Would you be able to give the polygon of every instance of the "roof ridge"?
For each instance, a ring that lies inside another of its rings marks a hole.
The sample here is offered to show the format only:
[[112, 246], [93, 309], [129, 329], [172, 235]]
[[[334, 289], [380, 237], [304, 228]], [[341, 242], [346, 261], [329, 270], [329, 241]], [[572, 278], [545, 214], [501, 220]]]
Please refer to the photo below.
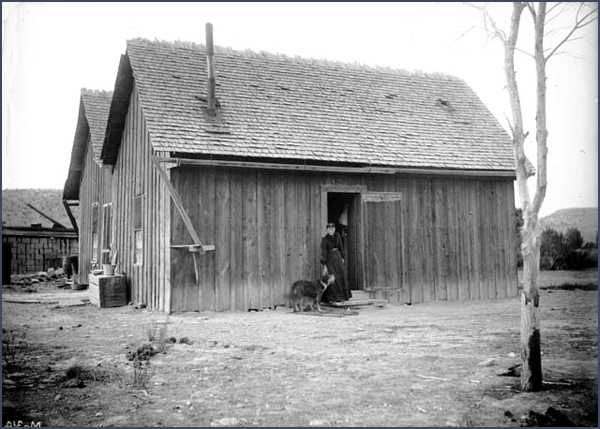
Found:
[[[441, 79], [450, 81], [463, 80], [455, 76], [450, 74], [439, 72], [427, 72], [417, 69], [407, 69], [395, 68], [388, 66], [374, 66], [356, 62], [346, 62], [339, 60], [332, 60], [320, 58], [304, 57], [297, 55], [292, 56], [287, 54], [279, 53], [274, 53], [262, 50], [256, 51], [249, 49], [241, 50], [226, 46], [215, 45], [214, 48], [216, 53], [228, 55], [239, 55], [250, 58], [277, 60], [309, 65], [318, 65], [326, 67], [337, 67], [352, 70], [375, 71], [398, 75], [411, 76], [416, 76]], [[156, 39], [152, 40], [145, 38], [140, 37], [132, 39], [128, 39], [127, 44], [133, 44], [145, 46], [151, 45], [173, 50], [181, 48], [204, 51], [205, 45], [200, 43], [177, 40], [173, 41], [160, 40]]]
[[81, 88], [81, 95], [85, 95], [104, 96], [112, 96], [113, 92], [114, 91], [110, 91], [95, 89]]

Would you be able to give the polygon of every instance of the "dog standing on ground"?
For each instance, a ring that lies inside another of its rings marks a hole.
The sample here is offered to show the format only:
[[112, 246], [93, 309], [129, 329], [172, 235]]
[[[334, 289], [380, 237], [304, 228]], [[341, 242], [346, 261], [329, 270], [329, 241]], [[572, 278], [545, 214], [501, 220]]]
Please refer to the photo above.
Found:
[[320, 306], [320, 302], [323, 294], [327, 287], [335, 282], [335, 278], [333, 274], [321, 276], [320, 279], [312, 281], [302, 280], [296, 281], [292, 286], [290, 295], [290, 299], [293, 307], [293, 311], [296, 312], [296, 308], [302, 313], [305, 299], [309, 299], [311, 302], [311, 312], [315, 302], [318, 311], [323, 312]]

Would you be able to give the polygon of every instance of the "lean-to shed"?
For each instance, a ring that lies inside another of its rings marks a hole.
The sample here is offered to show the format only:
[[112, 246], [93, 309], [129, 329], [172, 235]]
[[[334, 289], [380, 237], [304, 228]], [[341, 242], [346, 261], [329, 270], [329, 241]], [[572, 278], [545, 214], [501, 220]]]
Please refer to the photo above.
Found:
[[[97, 90], [81, 89], [79, 112], [68, 174], [63, 191], [63, 202], [79, 234], [79, 272], [75, 279], [82, 284], [87, 284], [89, 271], [94, 267], [99, 267], [103, 262], [107, 264], [111, 244], [109, 232], [112, 228], [111, 214], [112, 206], [111, 167], [103, 167], [100, 157], [113, 92]], [[78, 223], [69, 207], [80, 205]]]
[[121, 57], [100, 160], [111, 168], [104, 203], [112, 201], [111, 239], [128, 282], [130, 299], [164, 311], [257, 309], [285, 304], [285, 295], [294, 280], [315, 278], [320, 271], [320, 242], [326, 222], [343, 220], [347, 226], [346, 263], [351, 289], [370, 291], [377, 297], [400, 303], [439, 300], [492, 299], [517, 295], [513, 182], [515, 178], [512, 145], [508, 134], [465, 82], [449, 75], [418, 73], [212, 47], [212, 30], [208, 28], [207, 45], [128, 40], [126, 53]]

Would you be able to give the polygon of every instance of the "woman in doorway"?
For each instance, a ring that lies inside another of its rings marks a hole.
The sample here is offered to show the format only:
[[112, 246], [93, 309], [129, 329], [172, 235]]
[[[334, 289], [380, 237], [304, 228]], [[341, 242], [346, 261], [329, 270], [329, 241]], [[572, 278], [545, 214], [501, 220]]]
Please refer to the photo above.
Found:
[[342, 240], [340, 234], [336, 232], [335, 223], [327, 223], [327, 234], [322, 238], [321, 245], [322, 255], [321, 262], [327, 269], [329, 273], [335, 275], [335, 282], [326, 289], [322, 298], [322, 302], [340, 302], [350, 299], [352, 295], [347, 283], [344, 271], [344, 250]]

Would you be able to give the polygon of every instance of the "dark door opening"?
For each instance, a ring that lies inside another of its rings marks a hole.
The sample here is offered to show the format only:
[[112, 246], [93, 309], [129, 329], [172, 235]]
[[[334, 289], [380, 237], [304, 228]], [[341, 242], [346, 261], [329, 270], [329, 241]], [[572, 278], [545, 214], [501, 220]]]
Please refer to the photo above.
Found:
[[2, 284], [7, 285], [11, 283], [11, 272], [12, 266], [11, 268], [12, 258], [12, 251], [11, 244], [7, 242], [3, 242], [2, 245]]
[[362, 289], [361, 275], [359, 271], [361, 264], [359, 258], [359, 200], [360, 193], [340, 192], [327, 192], [327, 221], [332, 222], [336, 224], [336, 231], [340, 233], [344, 247], [346, 277], [351, 290], [355, 290]]

